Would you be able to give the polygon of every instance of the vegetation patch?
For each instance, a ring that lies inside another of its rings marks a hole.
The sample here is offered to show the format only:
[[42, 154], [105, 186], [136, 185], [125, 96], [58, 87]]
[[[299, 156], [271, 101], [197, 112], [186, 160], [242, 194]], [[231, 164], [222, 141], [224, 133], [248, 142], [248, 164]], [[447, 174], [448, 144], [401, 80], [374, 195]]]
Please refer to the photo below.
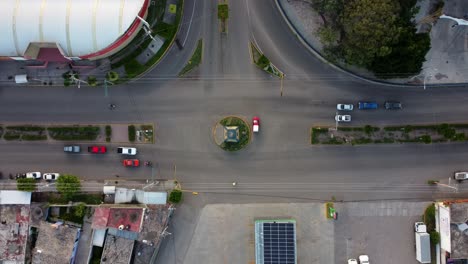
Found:
[[77, 127], [76, 126], [72, 127], [64, 127], [60, 126], [58, 127], [51, 127], [47, 128], [50, 137], [56, 140], [89, 140], [91, 141], [96, 140], [100, 132], [100, 127], [95, 126]]
[[197, 46], [192, 56], [188, 62], [184, 67], [179, 74], [179, 76], [182, 76], [187, 73], [191, 71], [200, 64], [202, 60], [203, 44], [203, 40], [201, 39], [199, 40], [198, 41]]
[[464, 142], [468, 141], [467, 132], [468, 134], [468, 126], [465, 124], [435, 124], [433, 125], [415, 125], [393, 126], [380, 128], [367, 125], [363, 127], [340, 127], [336, 130], [327, 128], [312, 128], [311, 144], [349, 144], [353, 145], [368, 144], [381, 144], [404, 143], [421, 143], [425, 144], [451, 142]]
[[230, 116], [223, 119], [219, 122], [223, 127], [237, 127], [239, 132], [239, 141], [237, 142], [225, 142], [227, 141], [222, 142], [220, 146], [223, 150], [230, 151], [236, 151], [240, 150], [249, 144], [250, 140], [250, 129], [248, 125], [245, 121], [240, 118], [232, 116]]
[[134, 142], [136, 138], [136, 129], [134, 125], [129, 125], [128, 128], [128, 139], [130, 142]]
[[115, 63], [111, 63], [111, 68], [115, 69], [119, 67], [124, 66], [127, 76], [114, 81], [108, 80], [117, 83], [126, 81], [139, 75], [151, 67], [160, 60], [174, 39], [181, 19], [184, 1], [178, 1], [175, 9], [176, 11], [175, 20], [173, 25], [162, 23], [166, 5], [166, 0], [159, 1], [155, 1], [155, 4], [149, 6], [148, 11], [147, 21], [157, 21], [151, 29], [153, 33], [159, 35], [165, 39], [164, 43], [157, 53], [147, 62], [142, 66], [135, 58], [146, 50], [145, 49], [150, 45], [152, 40], [142, 31], [138, 34], [126, 48], [111, 56], [111, 60]]
[[19, 178], [15, 181], [17, 181], [17, 189], [20, 191], [24, 191], [31, 192], [35, 191], [36, 187], [36, 179], [30, 178]]
[[314, 9], [319, 13], [323, 20], [323, 26], [317, 30], [317, 34], [324, 45], [323, 53], [328, 60], [344, 65], [353, 65], [366, 68], [371, 71], [379, 78], [387, 78], [408, 77], [419, 73], [427, 53], [430, 48], [430, 37], [428, 33], [417, 33], [413, 19], [418, 10], [416, 6], [417, 0], [378, 0], [374, 1], [360, 0], [351, 1], [333, 0], [312, 0], [311, 3]]
[[181, 202], [182, 198], [182, 191], [178, 189], [174, 189], [173, 192], [172, 190], [169, 196], [169, 202], [173, 203], [177, 203]]
[[110, 125], [106, 125], [105, 129], [106, 135], [106, 142], [110, 142], [111, 141], [112, 129]]
[[272, 75], [273, 75], [283, 79], [284, 75], [277, 67], [273, 65], [267, 57], [262, 53], [260, 51], [251, 41], [250, 43], [250, 47], [252, 59], [256, 66]]
[[35, 126], [26, 125], [24, 126], [7, 126], [6, 128], [6, 132], [4, 136], [5, 141], [6, 140], [28, 140], [32, 141], [37, 140], [47, 140], [47, 136], [45, 127]]

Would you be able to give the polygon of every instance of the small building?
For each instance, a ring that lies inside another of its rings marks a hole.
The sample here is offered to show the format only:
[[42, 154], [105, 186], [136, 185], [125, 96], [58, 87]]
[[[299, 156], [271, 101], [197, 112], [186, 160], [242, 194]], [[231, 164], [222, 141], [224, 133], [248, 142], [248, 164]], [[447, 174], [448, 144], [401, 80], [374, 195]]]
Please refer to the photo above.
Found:
[[437, 229], [440, 235], [441, 263], [451, 263], [452, 260], [467, 260], [468, 258], [468, 200], [461, 201], [450, 201], [436, 204], [438, 225]]
[[26, 248], [29, 231], [30, 208], [31, 196], [31, 192], [13, 191], [2, 190], [0, 193], [0, 263], [6, 263], [10, 264], [23, 263], [25, 262]]
[[224, 129], [224, 141], [227, 142], [234, 143], [238, 143], [240, 139], [239, 127], [237, 126], [225, 126]]
[[49, 223], [42, 220], [38, 228], [38, 234], [35, 247], [32, 251], [32, 263], [39, 264], [59, 264], [74, 263], [74, 258], [78, 244], [78, 240], [80, 235], [80, 229], [76, 227], [65, 225], [60, 222], [54, 223]]
[[101, 259], [101, 263], [124, 264], [129, 264], [131, 260], [132, 253], [135, 241], [133, 240], [108, 234], [105, 241], [102, 255]]

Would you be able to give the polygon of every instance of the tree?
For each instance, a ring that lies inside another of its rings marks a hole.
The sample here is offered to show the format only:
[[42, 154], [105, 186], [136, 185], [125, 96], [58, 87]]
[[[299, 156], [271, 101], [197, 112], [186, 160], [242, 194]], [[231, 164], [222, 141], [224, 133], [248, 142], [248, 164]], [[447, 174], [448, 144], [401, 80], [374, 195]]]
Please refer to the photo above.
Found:
[[172, 203], [179, 203], [181, 201], [182, 197], [182, 191], [177, 189], [175, 189], [170, 193], [169, 200]]
[[33, 192], [36, 188], [36, 180], [32, 178], [18, 178], [17, 181], [17, 189], [21, 191]]
[[370, 66], [376, 57], [383, 57], [392, 53], [392, 45], [398, 42], [402, 29], [398, 23], [400, 7], [398, 2], [391, 0], [355, 0], [346, 4], [343, 11], [342, 24], [344, 35], [341, 43], [344, 53], [345, 59], [347, 63], [366, 67]]
[[76, 176], [72, 175], [61, 175], [57, 180], [56, 189], [57, 187], [58, 192], [59, 192], [64, 195], [67, 199], [71, 198], [74, 194], [80, 190], [81, 186], [80, 181]]
[[435, 245], [439, 243], [440, 241], [440, 234], [436, 231], [435, 230], [430, 232], [430, 240], [433, 245]]

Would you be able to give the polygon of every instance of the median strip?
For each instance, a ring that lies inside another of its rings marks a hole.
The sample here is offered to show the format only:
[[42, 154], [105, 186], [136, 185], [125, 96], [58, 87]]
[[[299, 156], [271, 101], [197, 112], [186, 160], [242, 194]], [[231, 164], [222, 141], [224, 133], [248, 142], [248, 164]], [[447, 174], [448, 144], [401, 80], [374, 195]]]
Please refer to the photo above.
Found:
[[468, 134], [468, 124], [433, 124], [431, 125], [412, 125], [398, 126], [376, 127], [368, 125], [361, 127], [340, 127], [336, 130], [335, 127], [312, 127], [310, 136], [312, 145], [350, 145], [373, 144], [413, 143], [420, 143], [429, 144], [433, 143], [464, 142], [468, 141], [467, 132]]
[[203, 40], [199, 38], [197, 46], [195, 50], [190, 59], [184, 67], [180, 72], [178, 76], [180, 77], [190, 72], [199, 65], [200, 65], [202, 61], [203, 47]]

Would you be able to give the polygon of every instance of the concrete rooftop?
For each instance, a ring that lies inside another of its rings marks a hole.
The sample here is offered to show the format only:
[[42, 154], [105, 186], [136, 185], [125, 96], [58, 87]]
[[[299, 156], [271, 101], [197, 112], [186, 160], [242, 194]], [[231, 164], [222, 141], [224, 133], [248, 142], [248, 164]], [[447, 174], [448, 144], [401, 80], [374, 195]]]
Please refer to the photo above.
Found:
[[25, 259], [25, 252], [28, 235], [29, 225], [30, 208], [29, 205], [1, 205], [0, 210], [0, 263], [24, 263]]

